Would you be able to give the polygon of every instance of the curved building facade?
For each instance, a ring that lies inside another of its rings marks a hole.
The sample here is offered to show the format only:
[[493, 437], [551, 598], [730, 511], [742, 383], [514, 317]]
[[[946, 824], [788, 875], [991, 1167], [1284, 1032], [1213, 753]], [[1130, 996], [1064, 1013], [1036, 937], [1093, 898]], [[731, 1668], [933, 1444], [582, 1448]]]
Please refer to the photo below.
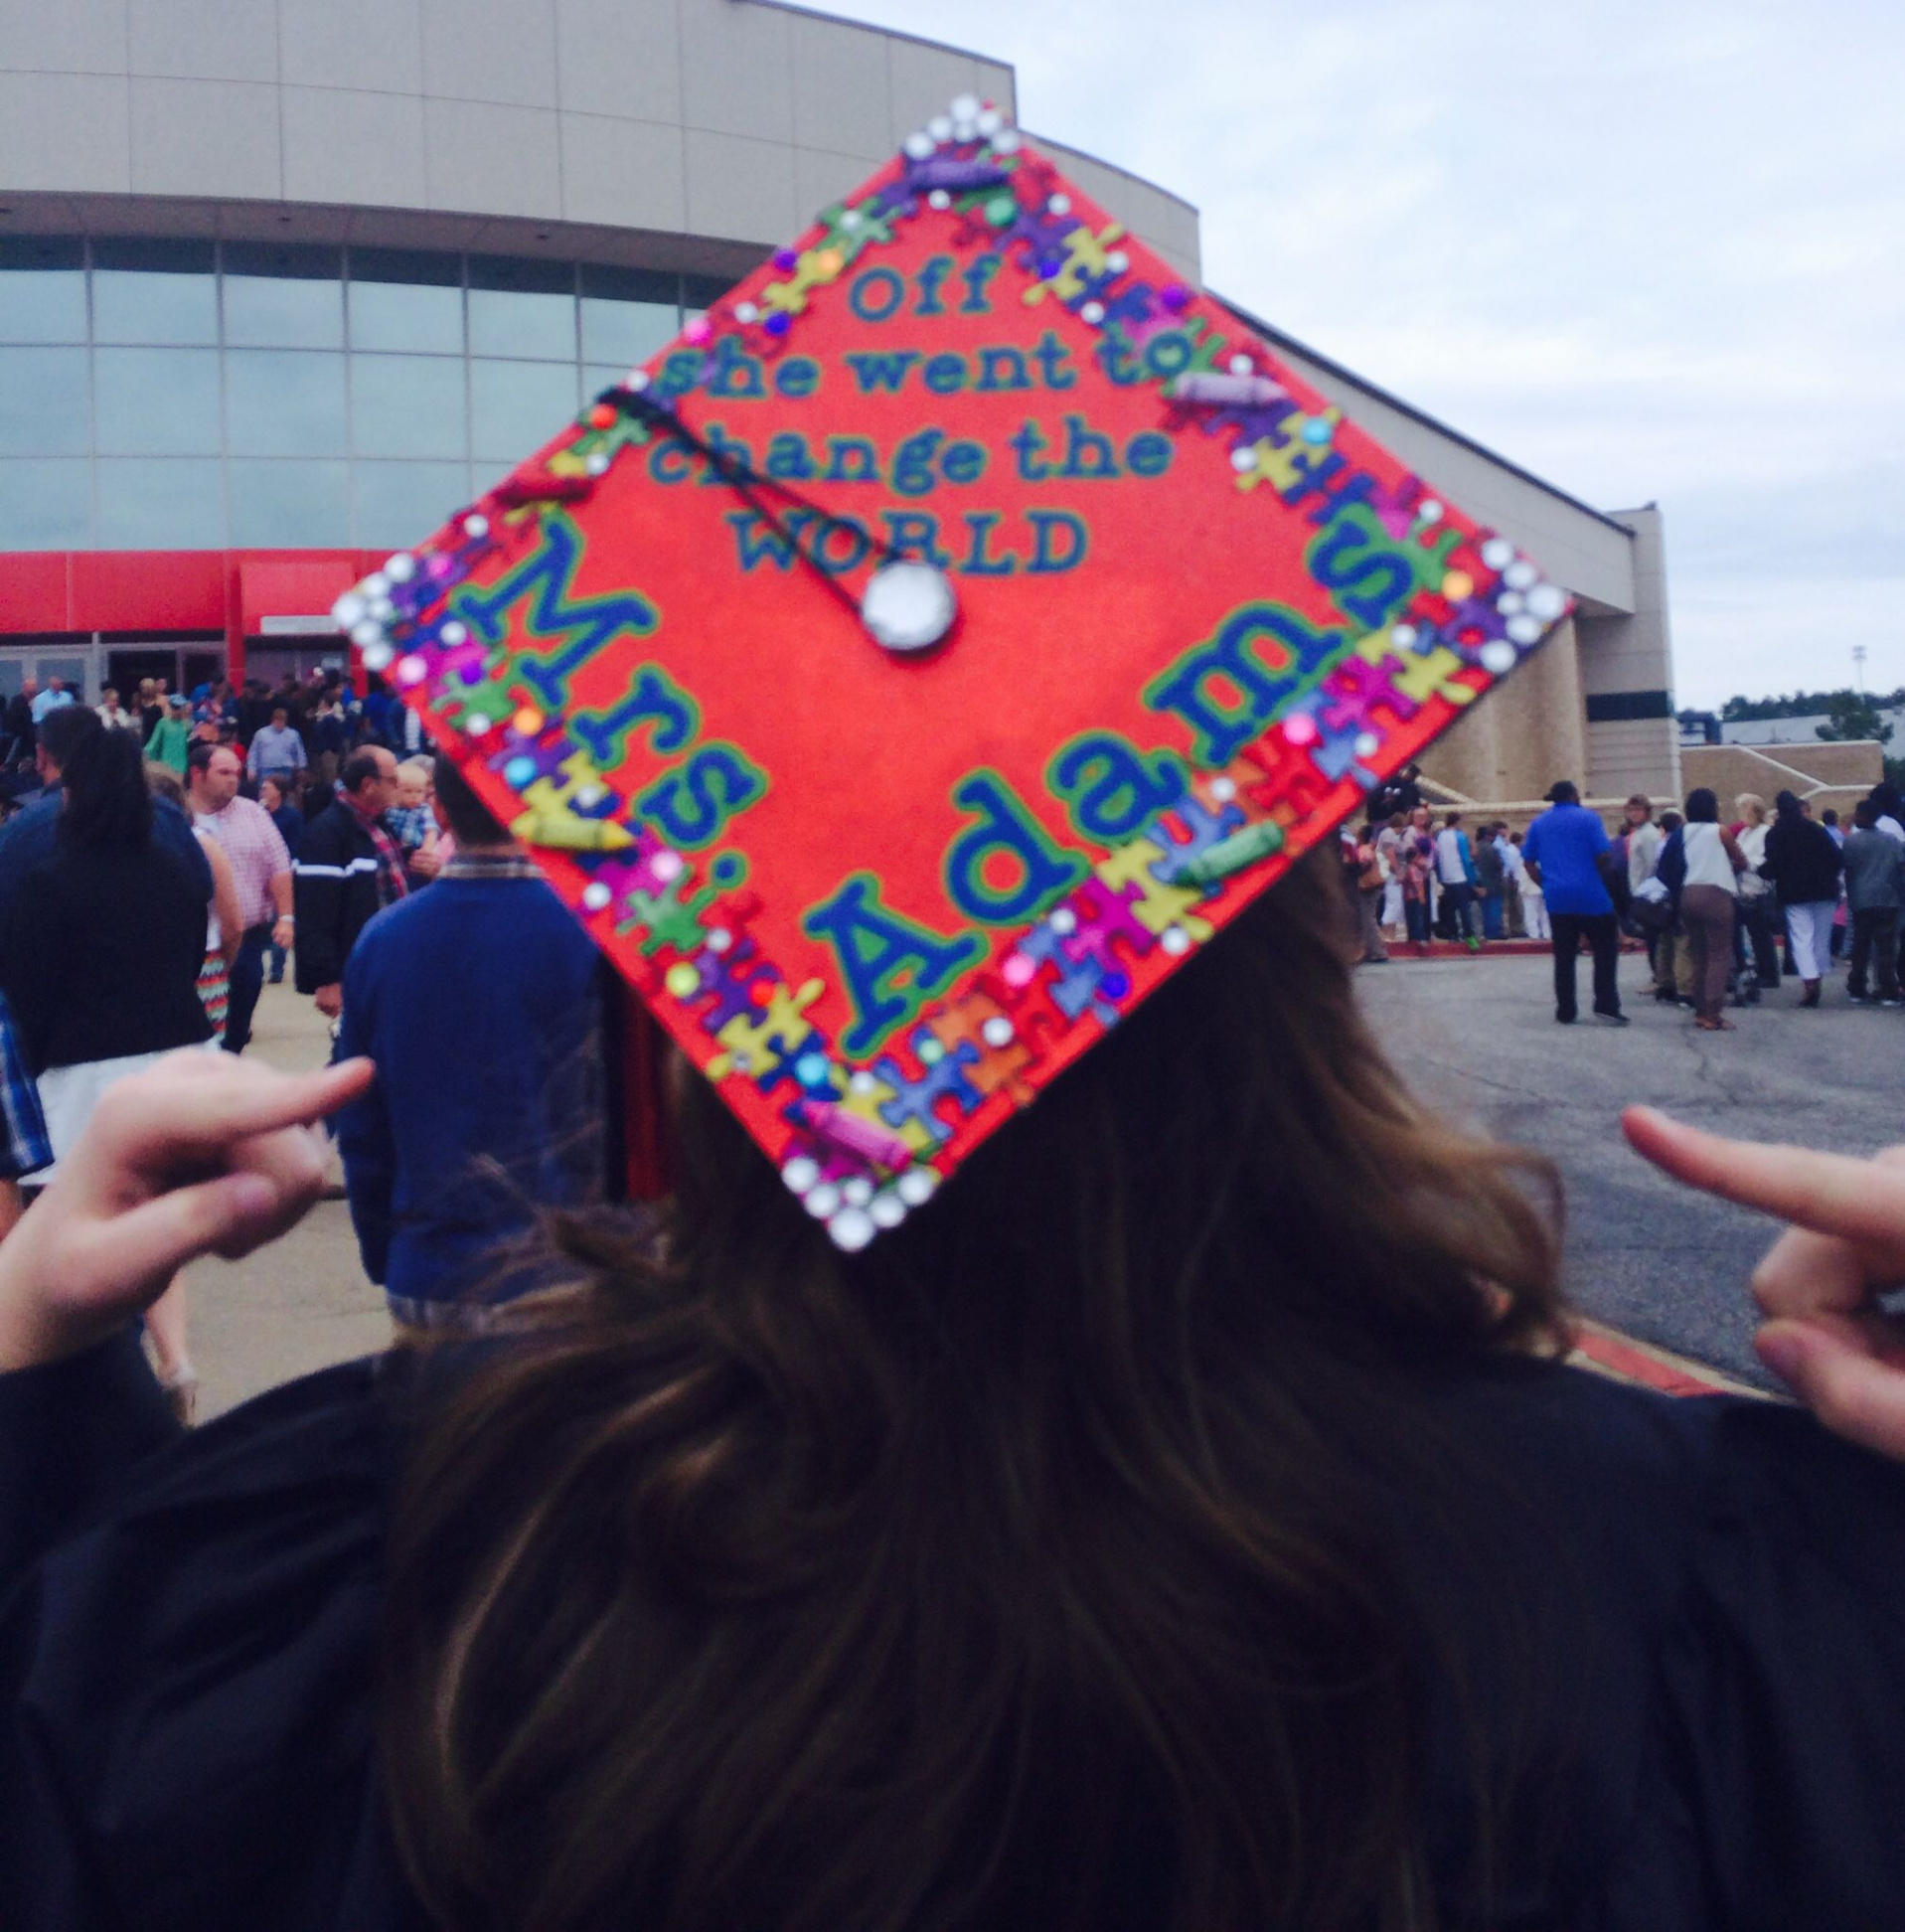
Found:
[[[1012, 68], [979, 55], [759, 0], [0, 0], [0, 696], [55, 670], [92, 692], [142, 676], [305, 667], [340, 650], [323, 617], [336, 595], [390, 549], [413, 542], [551, 433], [556, 424], [892, 153], [901, 139], [962, 92], [1018, 110]], [[1574, 552], [1596, 616], [1627, 624], [1597, 675], [1586, 630], [1566, 650], [1585, 767], [1658, 763], [1650, 724], [1658, 690], [1662, 748], [1673, 754], [1664, 613], [1648, 615], [1636, 534], [1585, 509], [1492, 457], [1501, 505], [1459, 494], [1458, 437], [1395, 403], [1423, 448], [1393, 437], [1401, 452], [1567, 576]], [[1197, 213], [1168, 190], [1058, 147], [1078, 181], [1190, 278], [1198, 273]], [[1459, 774], [1483, 796], [1512, 796], [1518, 772], [1479, 742]], [[1595, 711], [1596, 676], [1615, 679], [1632, 745], [1616, 756]], [[1365, 416], [1375, 393], [1319, 359], [1321, 388], [1343, 379]]]

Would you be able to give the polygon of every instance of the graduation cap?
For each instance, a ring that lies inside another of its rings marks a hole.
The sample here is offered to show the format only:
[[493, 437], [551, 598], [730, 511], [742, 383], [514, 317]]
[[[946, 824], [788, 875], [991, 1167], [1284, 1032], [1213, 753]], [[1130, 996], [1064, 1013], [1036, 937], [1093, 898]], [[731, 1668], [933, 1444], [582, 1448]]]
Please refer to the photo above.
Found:
[[859, 1248], [928, 1198], [966, 1157], [1543, 639], [1569, 602], [1510, 542], [1471, 522], [1303, 384], [1266, 345], [1124, 231], [991, 107], [967, 96], [431, 541], [391, 561], [338, 605], [338, 621], [425, 724], [842, 1248]]

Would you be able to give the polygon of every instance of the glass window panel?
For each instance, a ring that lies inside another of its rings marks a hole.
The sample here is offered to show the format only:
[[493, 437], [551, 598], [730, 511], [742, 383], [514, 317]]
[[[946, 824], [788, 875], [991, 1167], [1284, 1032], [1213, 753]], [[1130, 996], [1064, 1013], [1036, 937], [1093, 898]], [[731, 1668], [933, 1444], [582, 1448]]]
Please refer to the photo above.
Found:
[[286, 461], [235, 460], [229, 465], [232, 496], [232, 541], [240, 546], [307, 548], [350, 544], [348, 501], [348, 465], [341, 461]]
[[564, 294], [471, 289], [469, 296], [470, 347], [473, 354], [573, 362], [576, 352], [574, 297]]
[[355, 542], [363, 548], [395, 548], [418, 544], [472, 500], [468, 467], [464, 463], [360, 461], [353, 466], [356, 507]]
[[97, 464], [98, 545], [112, 549], [222, 548], [226, 541], [221, 464], [217, 459], [101, 459]]
[[95, 448], [115, 454], [178, 453], [216, 453], [221, 449], [218, 352], [212, 350], [102, 348], [94, 351]]
[[76, 694], [76, 703], [94, 703], [97, 695], [89, 689], [87, 677], [88, 661], [85, 655], [40, 655], [35, 660], [36, 674], [44, 691], [52, 677], [59, 676], [68, 689]]
[[622, 386], [629, 372], [622, 364], [589, 366], [583, 370], [583, 401], [591, 401], [607, 389]]
[[578, 373], [574, 367], [522, 363], [471, 361], [471, 412], [474, 453], [481, 460], [513, 463], [528, 457], [558, 432], [578, 410]]
[[93, 306], [94, 340], [106, 342], [161, 344], [215, 344], [218, 339], [217, 289], [212, 242], [100, 241], [94, 243]]
[[86, 353], [82, 348], [0, 348], [0, 453], [26, 455], [68, 453], [82, 454], [90, 447]]
[[348, 259], [351, 281], [461, 287], [464, 279], [461, 255], [420, 250], [353, 246]]
[[358, 456], [467, 457], [468, 439], [464, 361], [433, 357], [361, 355], [352, 357], [351, 375], [353, 447]]
[[734, 285], [732, 280], [692, 275], [683, 275], [683, 301], [686, 314], [691, 317], [703, 313], [722, 296]]
[[618, 364], [623, 372], [643, 362], [675, 336], [682, 325], [678, 305], [636, 302], [585, 295], [581, 301], [582, 350], [585, 361]]
[[224, 256], [225, 341], [235, 345], [340, 348], [343, 342], [342, 254], [338, 249], [227, 243]]
[[83, 343], [86, 338], [85, 298], [82, 244], [75, 239], [0, 238], [0, 342]]
[[627, 302], [641, 302], [679, 308], [681, 279], [678, 273], [596, 263], [584, 263], [577, 269], [580, 294]]
[[83, 548], [90, 546], [89, 463], [82, 459], [40, 459], [32, 461], [0, 461], [0, 549], [15, 551]]
[[487, 257], [470, 258], [469, 328], [471, 354], [572, 361], [576, 355], [574, 268], [566, 263]]
[[462, 287], [353, 280], [349, 290], [352, 347], [366, 350], [452, 354], [464, 352]]
[[226, 354], [228, 449], [238, 455], [343, 455], [348, 449], [344, 355], [303, 351], [231, 350]]

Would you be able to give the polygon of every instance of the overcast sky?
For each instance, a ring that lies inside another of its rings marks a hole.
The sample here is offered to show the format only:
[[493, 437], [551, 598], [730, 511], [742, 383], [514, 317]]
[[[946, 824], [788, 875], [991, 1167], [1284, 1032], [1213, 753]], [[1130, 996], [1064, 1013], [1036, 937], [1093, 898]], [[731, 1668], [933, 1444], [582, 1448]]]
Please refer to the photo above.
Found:
[[1818, 0], [1806, 7], [1745, 0], [1363, 0], [1328, 11], [1253, 0], [848, 0], [827, 11], [963, 45], [1016, 65], [1024, 124], [1151, 178], [1199, 206], [1205, 281], [1273, 323], [1580, 498], [1607, 509], [1657, 501], [1665, 511], [1677, 698], [1682, 705], [1852, 681], [1851, 645], [1866, 643], [1868, 689], [1905, 685], [1905, 11], [1899, 0]]

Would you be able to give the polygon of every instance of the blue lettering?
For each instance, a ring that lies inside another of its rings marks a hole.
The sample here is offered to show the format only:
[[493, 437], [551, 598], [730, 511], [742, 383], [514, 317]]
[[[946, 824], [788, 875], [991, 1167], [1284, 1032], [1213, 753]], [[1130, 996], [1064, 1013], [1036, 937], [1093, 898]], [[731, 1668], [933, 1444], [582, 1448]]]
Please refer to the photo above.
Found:
[[863, 271], [849, 286], [849, 302], [855, 316], [864, 321], [876, 322], [888, 319], [897, 311], [904, 299], [905, 289], [901, 278], [893, 269], [875, 266]]
[[[1032, 526], [1034, 537], [1033, 555], [1027, 567], [1029, 573], [1057, 573], [1073, 569], [1085, 559], [1088, 549], [1088, 530], [1082, 519], [1069, 512], [1032, 509], [1026, 512], [1027, 521]], [[1055, 534], [1069, 538], [1069, 547], [1060, 555], [1051, 542]]]
[[[1191, 727], [1191, 759], [1204, 768], [1221, 767], [1270, 725], [1282, 705], [1348, 641], [1342, 631], [1317, 629], [1297, 612], [1273, 603], [1249, 603], [1232, 610], [1213, 636], [1196, 644], [1143, 690], [1143, 700], [1151, 710], [1174, 712]], [[1261, 648], [1268, 644], [1273, 655], [1267, 663]]]
[[564, 633], [556, 650], [519, 657], [513, 671], [549, 713], [567, 710], [569, 680], [579, 668], [616, 637], [652, 633], [659, 618], [654, 604], [636, 593], [624, 591], [570, 601], [570, 584], [583, 553], [583, 539], [564, 511], [554, 511], [545, 519], [543, 543], [537, 551], [487, 590], [463, 589], [451, 600], [456, 613], [490, 644], [502, 642], [507, 630], [505, 615], [515, 606], [533, 598], [523, 628], [539, 642]]
[[698, 746], [683, 766], [668, 773], [633, 800], [636, 814], [652, 823], [670, 845], [683, 850], [699, 850], [716, 838], [731, 817], [757, 800], [767, 791], [767, 776], [731, 743], [716, 741]]
[[1126, 737], [1108, 730], [1085, 734], [1064, 746], [1052, 759], [1046, 774], [1049, 787], [1065, 804], [1073, 830], [1100, 845], [1115, 846], [1130, 840], [1159, 813], [1184, 798], [1188, 778], [1181, 760], [1168, 750], [1144, 756]]
[[801, 920], [806, 935], [829, 942], [839, 963], [844, 988], [855, 1015], [840, 1037], [843, 1052], [860, 1059], [872, 1053], [895, 1029], [911, 1020], [926, 1000], [945, 988], [958, 973], [976, 964], [985, 954], [986, 944], [976, 932], [943, 937], [880, 904], [878, 878], [863, 871], [850, 876], [829, 898], [812, 907]]
[[[949, 895], [965, 916], [987, 924], [1018, 924], [1036, 916], [1080, 882], [1086, 870], [1083, 858], [1056, 845], [998, 773], [981, 770], [961, 781], [951, 794], [956, 807], [976, 815], [978, 822], [965, 828], [946, 851], [944, 873]], [[1009, 885], [994, 885], [985, 878], [988, 863], [1004, 859], [1014, 877]]]
[[893, 352], [848, 352], [844, 358], [853, 370], [862, 394], [887, 393], [898, 394], [903, 390], [908, 373], [920, 357], [915, 351]]

